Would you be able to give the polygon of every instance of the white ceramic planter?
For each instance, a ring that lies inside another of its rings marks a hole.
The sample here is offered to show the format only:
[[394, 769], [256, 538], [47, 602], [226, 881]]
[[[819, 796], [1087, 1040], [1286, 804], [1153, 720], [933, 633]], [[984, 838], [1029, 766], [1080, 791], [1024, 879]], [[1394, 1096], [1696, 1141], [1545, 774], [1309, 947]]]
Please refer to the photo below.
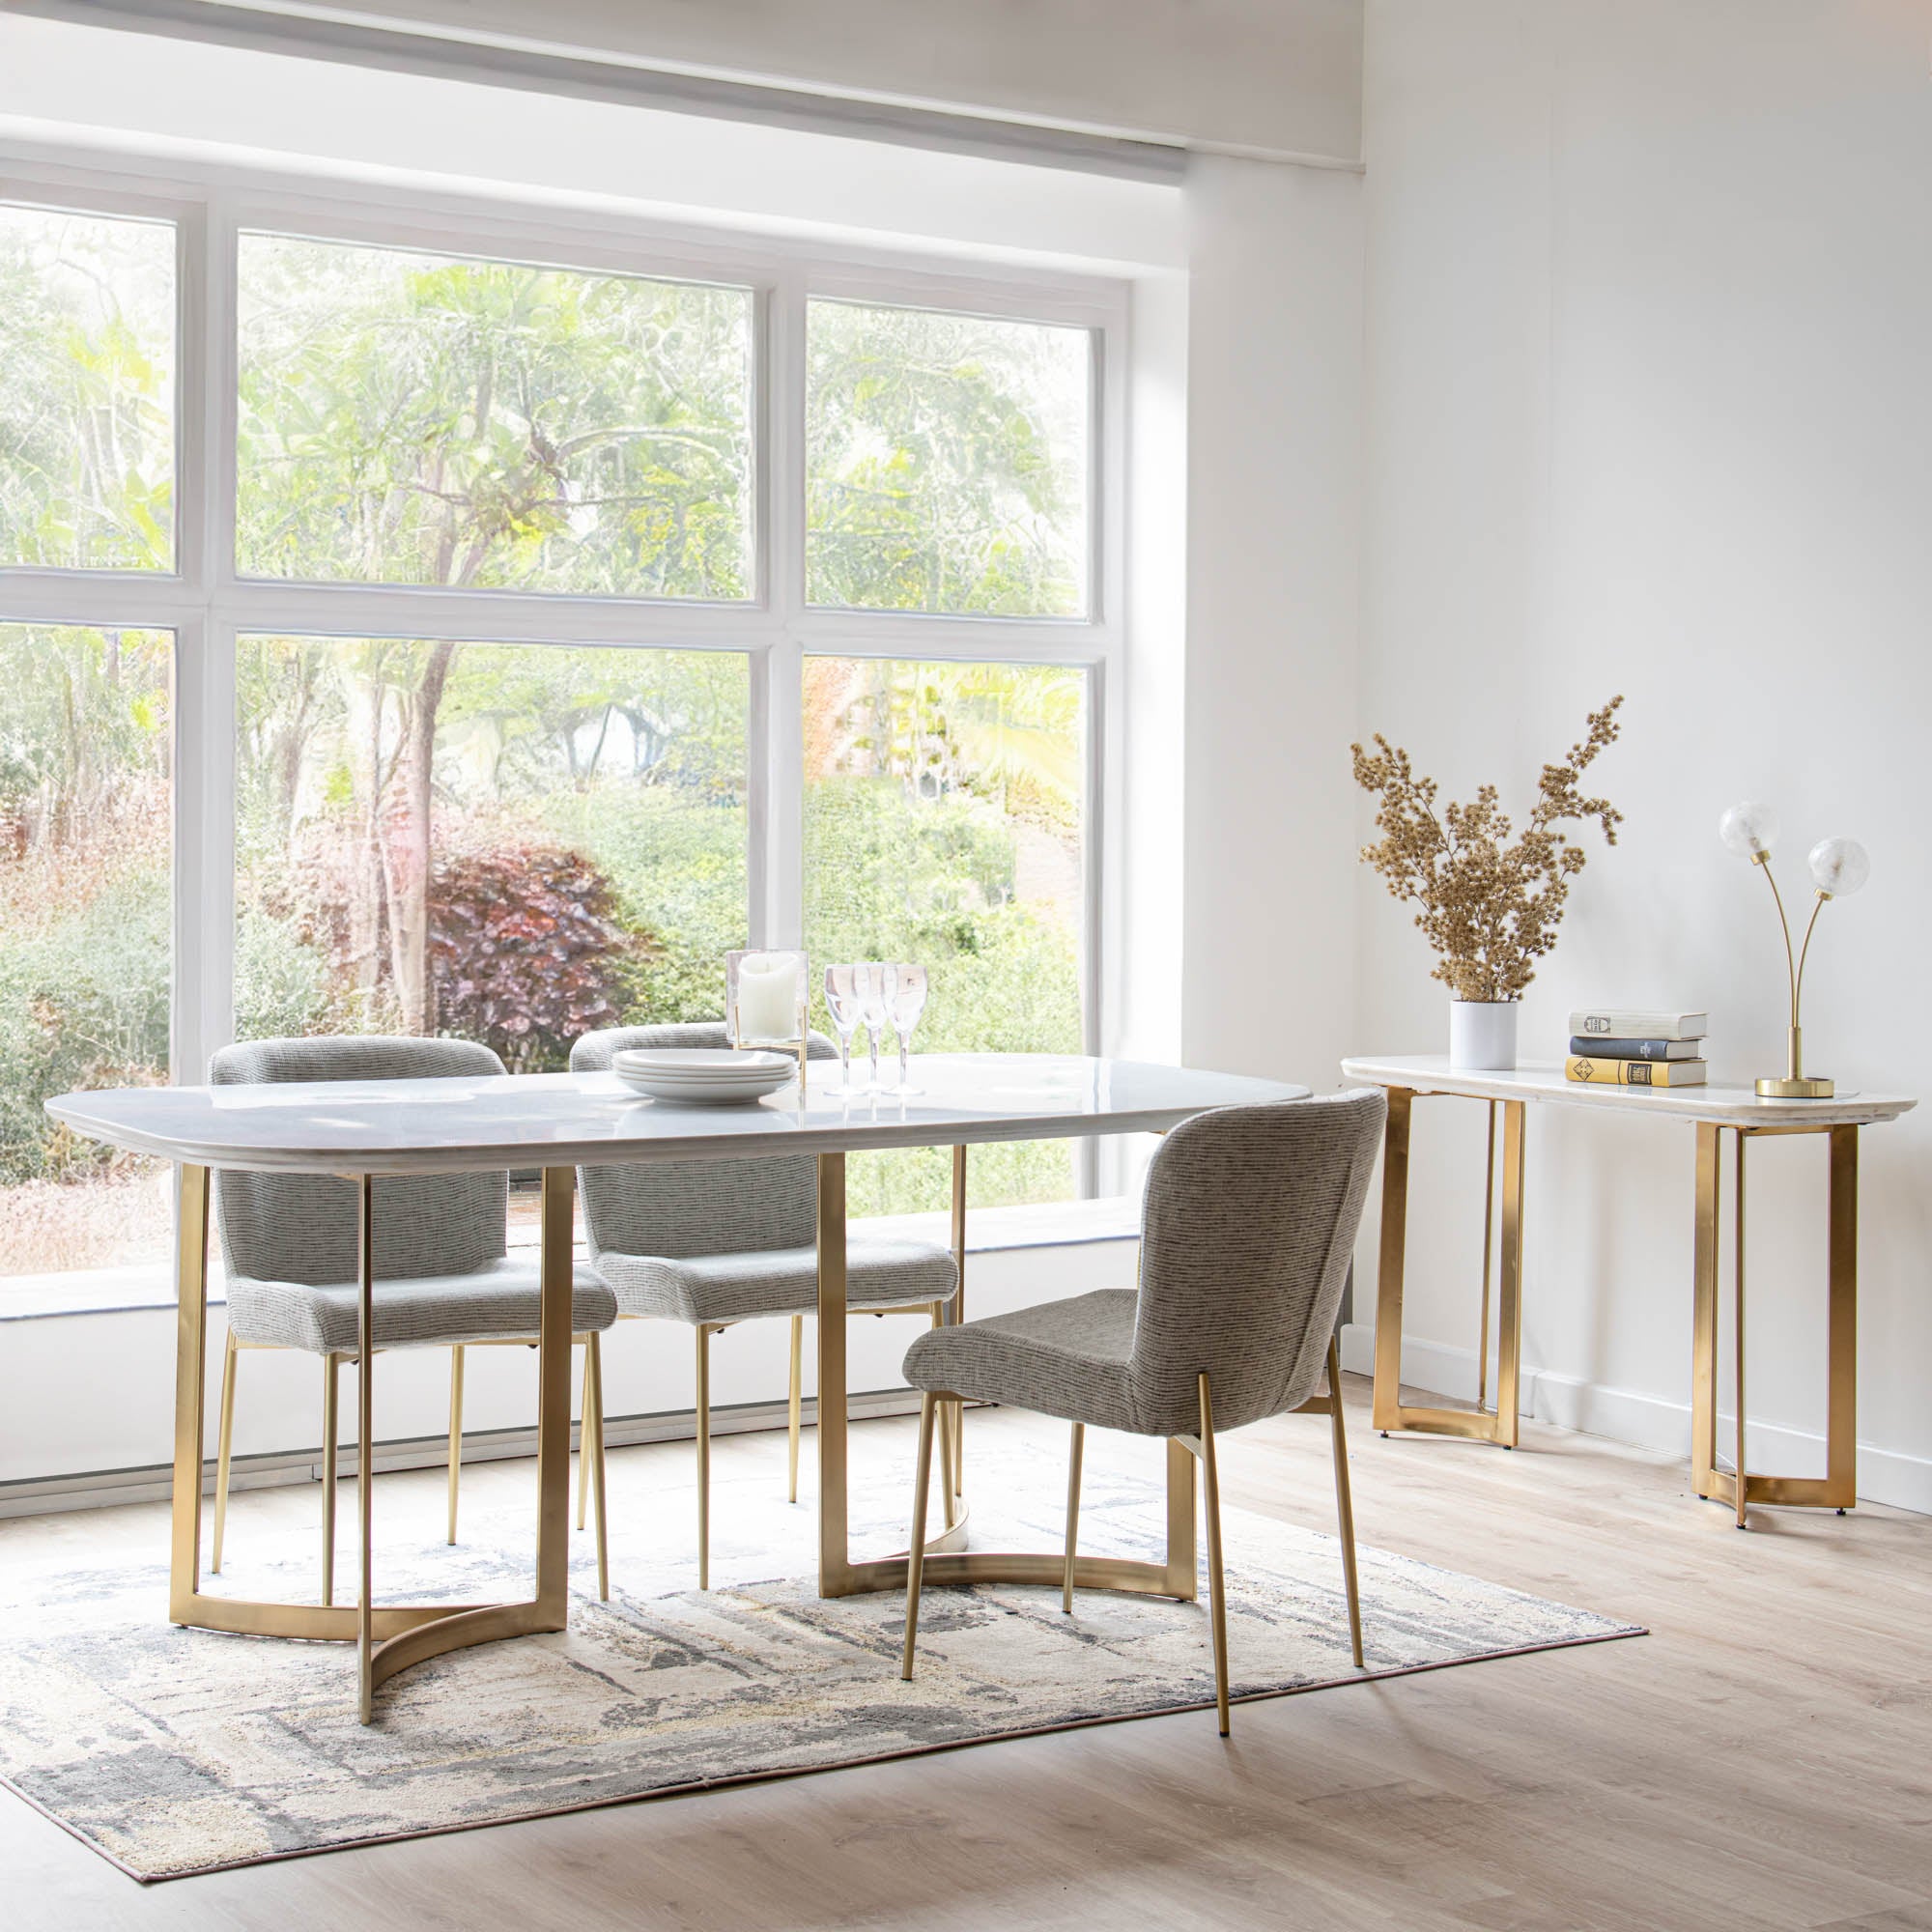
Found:
[[1519, 1001], [1491, 1003], [1451, 1000], [1449, 1058], [1451, 1069], [1469, 1071], [1515, 1069], [1517, 1061]]

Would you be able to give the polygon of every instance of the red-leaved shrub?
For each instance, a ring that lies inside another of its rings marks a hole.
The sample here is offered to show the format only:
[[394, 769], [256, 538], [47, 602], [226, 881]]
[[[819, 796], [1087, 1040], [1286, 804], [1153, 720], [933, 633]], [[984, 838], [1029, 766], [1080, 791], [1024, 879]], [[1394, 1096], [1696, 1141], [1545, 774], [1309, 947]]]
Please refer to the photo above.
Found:
[[616, 1023], [623, 961], [636, 943], [615, 919], [615, 898], [608, 879], [581, 854], [552, 844], [522, 840], [439, 853], [432, 871], [429, 907], [430, 957], [437, 1033], [478, 1040], [493, 1047], [514, 1072], [564, 1065], [571, 1042], [589, 1030]]

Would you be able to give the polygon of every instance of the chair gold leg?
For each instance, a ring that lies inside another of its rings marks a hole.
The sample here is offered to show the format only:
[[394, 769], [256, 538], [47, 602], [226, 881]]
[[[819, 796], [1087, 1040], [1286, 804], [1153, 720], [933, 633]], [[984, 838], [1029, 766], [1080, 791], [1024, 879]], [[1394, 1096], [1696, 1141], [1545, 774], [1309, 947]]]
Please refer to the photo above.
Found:
[[457, 1543], [466, 1354], [464, 1347], [459, 1345], [451, 1349], [447, 1489], [447, 1543], [453, 1546]]
[[923, 1572], [936, 1400], [931, 1390], [922, 1394], [913, 1516], [908, 1560], [906, 1616], [901, 1671], [903, 1681], [912, 1679]]
[[[940, 1405], [936, 1423], [940, 1455], [943, 1513], [947, 1529], [952, 1531], [959, 1520], [960, 1487], [956, 1473], [959, 1440], [955, 1420], [964, 1405], [949, 1403]], [[928, 1307], [930, 1325], [935, 1328], [945, 1325], [945, 1303], [935, 1302]]]
[[1210, 1610], [1215, 1665], [1217, 1719], [1221, 1736], [1229, 1736], [1229, 1682], [1225, 1588], [1218, 1478], [1208, 1377], [1205, 1371], [1199, 1376], [1200, 1437], [1209, 1560]]
[[359, 1719], [365, 1725], [373, 1720], [374, 1672], [372, 1535], [373, 1446], [373, 1179], [365, 1174], [359, 1178], [358, 1245], [358, 1468], [359, 1569], [358, 1637]]
[[238, 1353], [236, 1340], [231, 1332], [226, 1339], [218, 1436], [216, 1484], [213, 1510], [211, 1572], [217, 1575], [221, 1571], [225, 1525], [229, 1493]]
[[589, 1350], [586, 1347], [582, 1370], [580, 1402], [580, 1417], [578, 1470], [578, 1493], [576, 1526], [579, 1531], [585, 1529], [589, 1485], [589, 1443], [592, 1370]]
[[594, 1471], [597, 1556], [600, 1601], [608, 1601], [610, 1596], [604, 1405], [601, 1369], [601, 1336], [593, 1331], [586, 1340], [590, 1398], [585, 1412], [585, 1430], [594, 1432], [594, 1444], [589, 1451]]
[[1357, 1668], [1364, 1667], [1364, 1657], [1354, 1529], [1337, 1341], [1331, 1337], [1327, 1359], [1333, 1457], [1338, 1515], [1350, 1627], [1352, 1661]]
[[323, 1521], [322, 1602], [325, 1606], [332, 1605], [339, 1453], [338, 1402], [340, 1356], [330, 1353], [323, 1356]]
[[790, 1324], [790, 1349], [788, 1393], [788, 1501], [796, 1503], [798, 1496], [798, 1472], [801, 1435], [802, 1399], [803, 1317], [793, 1316]]
[[708, 1590], [708, 1548], [710, 1460], [709, 1350], [711, 1329], [700, 1322], [696, 1330], [696, 1469], [698, 1588]]
[[1063, 1595], [1063, 1609], [1067, 1616], [1072, 1614], [1078, 1521], [1084, 1442], [1084, 1425], [1074, 1421], [1071, 1426]]
[[950, 1532], [958, 1522], [959, 1499], [956, 1490], [954, 1467], [956, 1439], [952, 1418], [956, 1405], [947, 1404], [941, 1406], [935, 1422], [940, 1464], [942, 1511], [946, 1526]]

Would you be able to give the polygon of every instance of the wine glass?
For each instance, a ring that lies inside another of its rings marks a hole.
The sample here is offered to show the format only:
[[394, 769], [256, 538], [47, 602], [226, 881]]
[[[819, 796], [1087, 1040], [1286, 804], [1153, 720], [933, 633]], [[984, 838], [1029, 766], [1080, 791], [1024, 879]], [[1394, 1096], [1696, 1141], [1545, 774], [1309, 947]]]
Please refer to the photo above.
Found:
[[919, 1021], [927, 999], [928, 985], [926, 970], [921, 965], [902, 962], [886, 966], [887, 997], [898, 1044], [899, 1060], [899, 1094], [906, 1095], [921, 1092], [909, 1083], [909, 1049], [912, 1033]]
[[839, 1042], [841, 1076], [839, 1092], [846, 1094], [854, 1094], [849, 1060], [853, 1033], [862, 1022], [863, 1003], [859, 988], [859, 977], [866, 970], [862, 967], [846, 964], [827, 966], [824, 975], [824, 990], [827, 1009]]
[[890, 968], [880, 962], [867, 962], [854, 967], [862, 1020], [868, 1032], [871, 1089], [879, 1091], [878, 1061], [880, 1037], [890, 1016], [887, 978]]

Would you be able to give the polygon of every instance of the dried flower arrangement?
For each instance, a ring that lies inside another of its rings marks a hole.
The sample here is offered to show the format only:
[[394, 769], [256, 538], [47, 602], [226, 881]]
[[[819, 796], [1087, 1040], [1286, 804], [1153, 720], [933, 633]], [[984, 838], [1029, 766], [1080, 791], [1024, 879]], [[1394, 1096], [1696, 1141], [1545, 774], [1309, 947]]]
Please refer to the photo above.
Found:
[[1578, 777], [1621, 732], [1614, 715], [1624, 700], [1621, 694], [1588, 718], [1588, 733], [1560, 763], [1544, 765], [1529, 821], [1512, 844], [1513, 822], [1499, 808], [1497, 787], [1483, 785], [1472, 804], [1451, 803], [1437, 815], [1435, 781], [1414, 776], [1407, 753], [1376, 734], [1374, 753], [1352, 745], [1354, 780], [1380, 800], [1375, 824], [1383, 837], [1359, 854], [1382, 875], [1393, 897], [1418, 906], [1414, 922], [1439, 956], [1433, 977], [1445, 981], [1457, 1001], [1514, 1002], [1534, 978], [1533, 961], [1553, 950], [1572, 878], [1585, 866], [1586, 852], [1556, 828], [1569, 821], [1597, 819], [1607, 844], [1614, 845], [1621, 815], [1606, 799], [1581, 795]]

